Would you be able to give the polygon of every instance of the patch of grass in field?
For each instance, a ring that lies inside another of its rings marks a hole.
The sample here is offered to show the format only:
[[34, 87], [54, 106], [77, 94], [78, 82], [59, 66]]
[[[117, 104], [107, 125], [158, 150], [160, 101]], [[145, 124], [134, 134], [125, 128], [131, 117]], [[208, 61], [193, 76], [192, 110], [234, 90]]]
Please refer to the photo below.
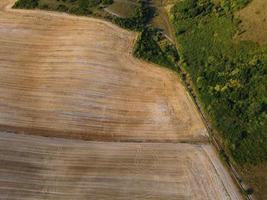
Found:
[[[184, 1], [176, 3], [172, 10], [172, 21], [176, 31], [176, 36], [179, 47], [179, 53], [184, 67], [190, 76], [206, 112], [217, 129], [221, 140], [232, 160], [244, 170], [267, 162], [267, 58], [267, 46], [261, 46], [251, 41], [242, 41], [238, 42], [233, 39], [239, 28], [240, 20], [234, 17], [234, 12], [245, 6], [248, 1], [236, 0], [224, 0], [215, 2], [211, 0], [184, 0]], [[264, 192], [264, 190], [259, 191], [261, 196]]]
[[134, 12], [133, 16], [126, 18], [118, 17], [114, 18], [114, 22], [120, 26], [132, 30], [139, 31], [140, 33], [139, 37], [138, 37], [135, 45], [134, 54], [137, 57], [172, 69], [176, 71], [179, 69], [177, 65], [179, 57], [176, 49], [174, 45], [169, 42], [166, 38], [165, 39], [160, 31], [147, 25], [154, 16], [154, 10], [149, 7], [147, 3], [143, 1], [144, 2], [139, 2], [140, 4]]
[[128, 0], [114, 0], [113, 4], [112, 4], [106, 8], [109, 11], [119, 16], [124, 17], [126, 18], [131, 17], [134, 15], [134, 11], [138, 8], [139, 4], [139, 3]]
[[175, 37], [173, 37], [171, 24], [170, 23], [168, 13], [166, 8], [162, 6], [157, 6], [157, 5], [153, 3], [153, 1], [150, 3], [156, 8], [155, 10], [155, 14], [150, 23], [153, 27], [157, 28], [163, 31], [168, 37], [172, 38], [172, 40], [175, 40]]
[[171, 4], [173, 4], [177, 2], [177, 0], [151, 0], [152, 4], [153, 4], [158, 7], [163, 7], [167, 6]]

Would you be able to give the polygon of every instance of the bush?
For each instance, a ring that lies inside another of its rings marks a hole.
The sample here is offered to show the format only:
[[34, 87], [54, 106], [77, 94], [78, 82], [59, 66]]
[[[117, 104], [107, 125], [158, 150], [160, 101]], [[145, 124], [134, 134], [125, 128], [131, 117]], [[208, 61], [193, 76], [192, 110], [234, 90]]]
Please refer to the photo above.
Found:
[[68, 12], [69, 8], [68, 10], [68, 7], [62, 4], [61, 4], [57, 7], [57, 11], [64, 12]]
[[17, 1], [13, 7], [13, 8], [17, 8], [32, 9], [38, 7], [38, 0], [21, 0]]
[[109, 5], [113, 3], [113, 0], [102, 0], [102, 4], [105, 5]]
[[[175, 46], [174, 46], [165, 40], [165, 41], [161, 40], [158, 35], [159, 32], [155, 29], [151, 28], [145, 28], [140, 34], [134, 48], [134, 55], [139, 58], [167, 67], [177, 71], [178, 69], [177, 63], [179, 58]], [[159, 44], [160, 42], [162, 45], [161, 47]]]
[[154, 14], [154, 10], [148, 6], [146, 2], [141, 1], [139, 6], [138, 7], [135, 11], [132, 17], [128, 18], [115, 17], [113, 21], [120, 26], [127, 29], [141, 31], [145, 28], [148, 22]]

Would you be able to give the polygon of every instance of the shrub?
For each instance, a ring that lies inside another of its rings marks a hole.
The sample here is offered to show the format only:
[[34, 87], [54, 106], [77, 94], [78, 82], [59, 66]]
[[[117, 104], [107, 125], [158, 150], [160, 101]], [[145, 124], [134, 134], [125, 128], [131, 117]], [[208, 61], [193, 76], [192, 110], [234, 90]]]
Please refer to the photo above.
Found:
[[135, 45], [134, 51], [134, 55], [139, 58], [142, 58], [146, 60], [172, 69], [176, 71], [178, 70], [178, 68], [177, 63], [179, 58], [175, 46], [174, 46], [165, 40], [161, 47], [159, 44], [161, 39], [159, 39], [158, 34], [159, 33], [156, 29], [150, 28], [144, 28], [146, 29], [142, 30]]
[[32, 9], [38, 7], [38, 0], [21, 0], [17, 1], [14, 5], [13, 8], [17, 8]]

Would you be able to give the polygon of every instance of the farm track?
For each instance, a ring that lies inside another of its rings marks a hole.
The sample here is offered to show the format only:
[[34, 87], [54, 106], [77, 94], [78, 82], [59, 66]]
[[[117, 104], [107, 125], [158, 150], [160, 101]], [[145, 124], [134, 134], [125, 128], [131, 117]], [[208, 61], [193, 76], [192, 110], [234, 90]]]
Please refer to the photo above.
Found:
[[[9, 10], [15, 0], [1, 0], [0, 5], [0, 173], [0, 199], [102, 199], [163, 199], [219, 199], [242, 199], [241, 195], [215, 153], [213, 147], [207, 143], [208, 139], [207, 131], [193, 102], [174, 73], [170, 71], [139, 60], [132, 56], [132, 49], [136, 34], [122, 29], [102, 20], [43, 11]], [[8, 133], [5, 131], [13, 132], [21, 134]]]

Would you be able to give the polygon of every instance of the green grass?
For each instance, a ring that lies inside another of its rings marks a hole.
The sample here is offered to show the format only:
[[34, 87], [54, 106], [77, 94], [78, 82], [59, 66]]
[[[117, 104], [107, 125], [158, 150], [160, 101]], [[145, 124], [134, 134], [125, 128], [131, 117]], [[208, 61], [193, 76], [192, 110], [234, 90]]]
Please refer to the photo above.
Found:
[[253, 186], [254, 196], [255, 194], [256, 199], [261, 200], [266, 200], [267, 198], [267, 189], [266, 191], [267, 185], [267, 164], [265, 163], [266, 164], [261, 164], [256, 166], [252, 166], [244, 170], [242, 174], [246, 183]]
[[136, 31], [140, 31], [144, 30], [147, 26], [147, 24], [151, 19], [153, 17], [154, 13], [153, 8], [152, 10], [146, 2], [147, 1], [140, 1], [138, 6], [134, 11], [131, 17], [126, 18], [122, 17], [114, 17], [113, 22], [122, 27], [128, 29]]
[[114, 0], [113, 4], [112, 4], [106, 8], [111, 12], [114, 13], [119, 16], [127, 18], [133, 16], [135, 11], [138, 7], [139, 4], [135, 2], [128, 0]]

